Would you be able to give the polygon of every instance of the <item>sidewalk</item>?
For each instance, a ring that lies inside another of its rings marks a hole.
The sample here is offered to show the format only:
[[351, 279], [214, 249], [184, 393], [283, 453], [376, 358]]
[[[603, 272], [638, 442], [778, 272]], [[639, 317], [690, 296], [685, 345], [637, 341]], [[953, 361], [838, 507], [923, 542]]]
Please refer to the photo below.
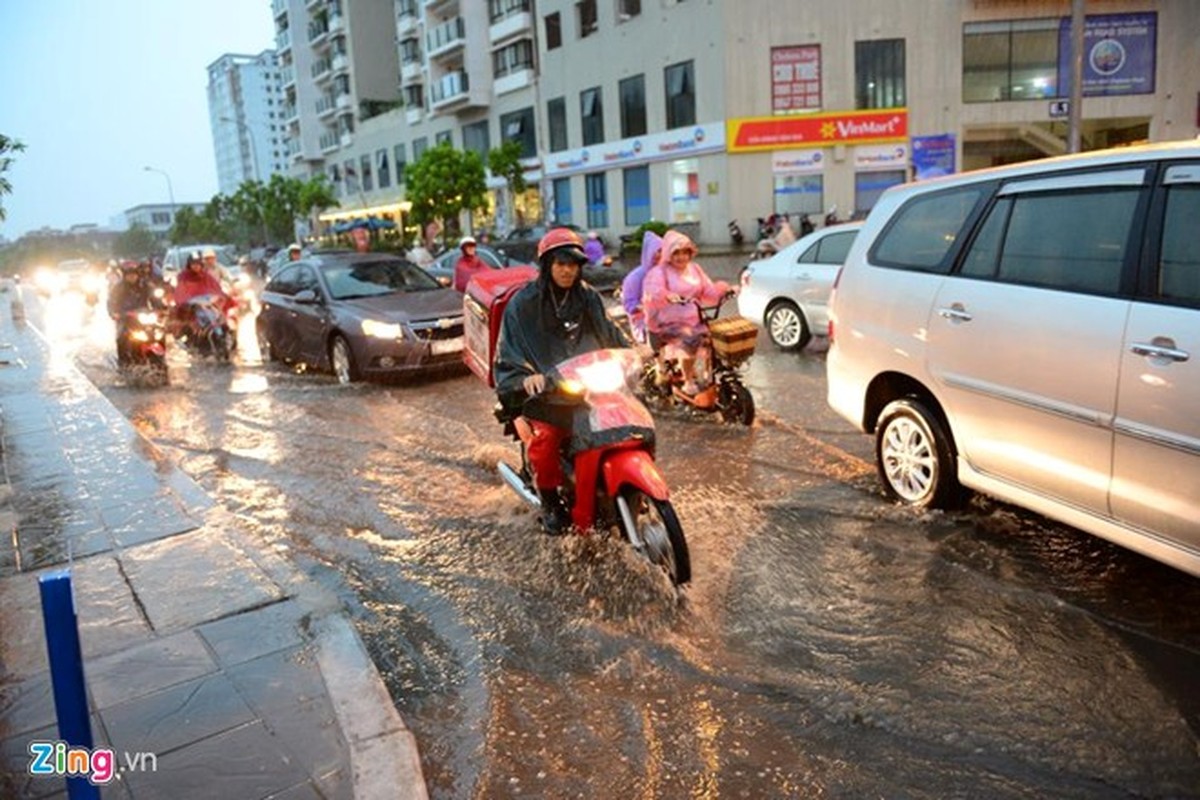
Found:
[[38, 575], [70, 566], [79, 621], [95, 748], [112, 748], [117, 766], [143, 753], [142, 769], [125, 769], [100, 790], [104, 798], [279, 798], [283, 800], [427, 797], [416, 746], [338, 599], [267, 548], [133, 429], [69, 360], [55, 353], [34, 328], [11, 322], [10, 293], [0, 294], [0, 647], [0, 798], [67, 797], [63, 777], [31, 777], [29, 743], [58, 739], [37, 582]]

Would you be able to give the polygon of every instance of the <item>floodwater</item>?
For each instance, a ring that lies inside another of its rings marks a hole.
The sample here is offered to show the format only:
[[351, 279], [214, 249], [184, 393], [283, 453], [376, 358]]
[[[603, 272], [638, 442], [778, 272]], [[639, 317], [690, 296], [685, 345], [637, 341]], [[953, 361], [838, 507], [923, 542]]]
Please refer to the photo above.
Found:
[[691, 548], [695, 579], [681, 597], [617, 543], [599, 539], [549, 539], [493, 472], [496, 459], [517, 456], [490, 415], [492, 395], [468, 373], [387, 386], [338, 386], [330, 378], [259, 363], [248, 336], [235, 365], [195, 363], [173, 352], [170, 387], [134, 386], [113, 371], [108, 323], [98, 314], [75, 331], [48, 325], [111, 401], [219, 502], [249, 522], [264, 540], [343, 598], [418, 744], [431, 797], [728, 798], [800, 797], [1013, 798], [1200, 797], [1200, 616], [1200, 582], [1088, 536], [983, 499], [957, 514], [917, 514], [886, 504], [875, 485], [869, 444], [826, 411], [820, 348], [796, 356], [761, 348], [747, 372], [761, 418], [750, 430], [674, 411], [659, 415], [659, 456]]

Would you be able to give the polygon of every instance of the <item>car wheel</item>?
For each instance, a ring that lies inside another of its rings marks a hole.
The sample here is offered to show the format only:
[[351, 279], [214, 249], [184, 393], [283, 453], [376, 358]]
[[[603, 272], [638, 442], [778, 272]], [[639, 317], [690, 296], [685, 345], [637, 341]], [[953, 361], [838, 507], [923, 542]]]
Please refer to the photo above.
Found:
[[797, 305], [789, 301], [781, 301], [771, 306], [766, 315], [766, 327], [771, 340], [776, 346], [785, 351], [802, 350], [811, 339], [811, 333], [805, 317]]
[[894, 400], [885, 407], [876, 427], [876, 459], [878, 473], [887, 493], [904, 504], [920, 508], [952, 508], [961, 502], [962, 490], [958, 482], [954, 455], [949, 436], [938, 418], [928, 410], [924, 403], [914, 398]]
[[348, 342], [342, 335], [338, 335], [333, 338], [330, 347], [330, 360], [334, 374], [337, 378], [339, 383], [346, 384], [359, 380], [360, 375]]

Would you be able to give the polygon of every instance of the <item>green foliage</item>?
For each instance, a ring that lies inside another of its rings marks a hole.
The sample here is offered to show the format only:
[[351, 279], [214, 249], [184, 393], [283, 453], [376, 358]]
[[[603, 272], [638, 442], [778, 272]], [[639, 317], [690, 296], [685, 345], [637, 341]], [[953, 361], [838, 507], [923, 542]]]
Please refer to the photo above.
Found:
[[337, 204], [331, 188], [323, 175], [304, 181], [274, 173], [266, 184], [256, 180], [243, 182], [232, 196], [215, 195], [200, 215], [188, 208], [180, 209], [171, 232], [171, 241], [180, 244], [195, 242], [232, 242], [243, 246], [289, 242], [293, 239], [296, 219]]
[[129, 229], [121, 233], [113, 242], [113, 255], [118, 258], [142, 259], [150, 256], [161, 249], [153, 233], [142, 223], [136, 222], [131, 225]]
[[[11, 154], [23, 151], [26, 146], [21, 142], [0, 134], [0, 200], [5, 195], [10, 194], [12, 190], [11, 184], [4, 174], [9, 168], [13, 160]], [[0, 221], [6, 220], [6, 212], [2, 204], [0, 204]]]
[[503, 178], [513, 194], [521, 194], [526, 190], [527, 184], [524, 178], [524, 170], [520, 162], [522, 147], [521, 143], [515, 140], [506, 140], [499, 147], [491, 149], [488, 153], [488, 168], [494, 176]]
[[667, 223], [656, 220], [650, 220], [637, 228], [633, 233], [630, 238], [625, 241], [624, 248], [626, 250], [640, 253], [645, 232], [652, 231], [661, 237], [668, 231], [670, 227]]
[[482, 159], [476, 152], [455, 150], [450, 144], [444, 143], [425, 151], [417, 161], [408, 164], [405, 171], [409, 199], [412, 203], [411, 217], [420, 225], [437, 220], [445, 229], [445, 220], [456, 218], [462, 210], [478, 210], [486, 207], [486, 177]]

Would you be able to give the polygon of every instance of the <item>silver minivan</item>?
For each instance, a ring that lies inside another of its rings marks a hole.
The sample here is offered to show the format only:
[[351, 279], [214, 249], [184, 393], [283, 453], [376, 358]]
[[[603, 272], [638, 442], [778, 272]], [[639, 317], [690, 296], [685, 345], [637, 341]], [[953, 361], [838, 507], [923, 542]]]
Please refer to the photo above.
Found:
[[831, 300], [827, 398], [832, 408], [875, 439], [877, 468], [888, 494], [913, 506], [948, 507], [961, 500], [964, 486], [1043, 514], [1200, 576], [1200, 141], [1097, 151], [893, 187], [874, 208], [849, 253]]

